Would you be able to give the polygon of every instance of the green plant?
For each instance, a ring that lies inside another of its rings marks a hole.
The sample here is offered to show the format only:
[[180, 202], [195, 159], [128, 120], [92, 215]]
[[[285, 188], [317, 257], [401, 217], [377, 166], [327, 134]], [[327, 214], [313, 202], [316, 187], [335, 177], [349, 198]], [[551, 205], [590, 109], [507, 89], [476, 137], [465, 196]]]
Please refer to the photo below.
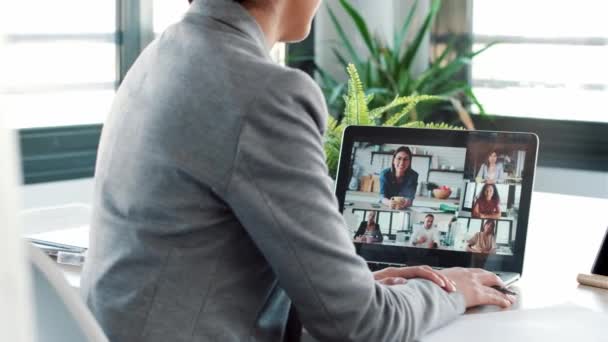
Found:
[[[464, 54], [457, 52], [454, 40], [450, 42], [439, 56], [429, 63], [428, 68], [419, 75], [412, 75], [411, 68], [415, 57], [420, 49], [424, 37], [428, 35], [432, 23], [439, 10], [441, 4], [441, 0], [433, 0], [430, 9], [418, 31], [414, 33], [411, 43], [406, 41], [417, 5], [417, 0], [400, 29], [394, 32], [392, 46], [388, 45], [380, 39], [372, 36], [365, 21], [359, 12], [346, 0], [339, 0], [340, 4], [353, 22], [369, 53], [369, 57], [363, 58], [355, 50], [352, 43], [330, 7], [328, 7], [330, 17], [340, 38], [340, 43], [347, 53], [348, 58], [334, 47], [333, 51], [341, 66], [347, 67], [349, 58], [353, 62], [361, 75], [361, 79], [371, 93], [375, 95], [372, 105], [387, 103], [397, 96], [414, 96], [422, 94], [438, 95], [440, 99], [431, 105], [426, 105], [416, 110], [407, 118], [412, 121], [424, 120], [441, 105], [449, 104], [455, 108], [463, 124], [472, 129], [472, 120], [462, 105], [463, 100], [475, 104], [481, 114], [485, 113], [468, 82], [454, 79], [473, 58], [491, 46], [491, 44], [477, 51]], [[322, 69], [317, 68], [330, 111], [336, 116], [341, 112], [345, 104], [340, 96], [347, 85], [346, 82], [339, 82]], [[385, 115], [391, 115], [390, 109]]]
[[330, 176], [335, 177], [340, 150], [343, 131], [349, 125], [386, 126], [397, 126], [419, 128], [458, 129], [462, 128], [451, 126], [444, 123], [425, 123], [421, 121], [411, 121], [399, 125], [398, 123], [406, 119], [419, 103], [425, 103], [443, 100], [439, 96], [421, 95], [396, 97], [387, 104], [370, 110], [369, 105], [375, 95], [366, 93], [358, 72], [353, 64], [349, 64], [346, 69], [349, 76], [347, 84], [347, 94], [342, 97], [345, 104], [343, 118], [339, 121], [329, 116], [327, 130], [325, 134], [324, 147], [326, 158], [326, 163], [328, 167]]

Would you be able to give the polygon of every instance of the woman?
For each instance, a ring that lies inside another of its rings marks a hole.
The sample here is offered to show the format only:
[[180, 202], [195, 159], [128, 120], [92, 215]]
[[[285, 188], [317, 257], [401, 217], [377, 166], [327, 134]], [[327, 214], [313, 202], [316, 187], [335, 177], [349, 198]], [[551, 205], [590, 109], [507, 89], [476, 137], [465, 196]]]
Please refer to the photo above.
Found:
[[380, 202], [394, 209], [402, 209], [412, 206], [418, 183], [418, 173], [411, 169], [412, 153], [408, 147], [400, 146], [393, 154], [391, 163], [391, 167], [384, 170], [380, 173]]
[[473, 207], [472, 212], [472, 217], [477, 218], [488, 218], [497, 219], [501, 217], [500, 199], [497, 188], [495, 184], [490, 184], [486, 183], [483, 186], [480, 194]]
[[488, 155], [486, 160], [481, 166], [476, 178], [483, 182], [490, 184], [500, 183], [504, 181], [505, 176], [504, 171], [503, 164], [497, 162], [497, 152], [493, 149]]
[[377, 211], [369, 211], [367, 221], [362, 221], [353, 239], [357, 242], [368, 242], [366, 243], [383, 242], [383, 236], [381, 232], [380, 227], [378, 223], [376, 223], [376, 219]]
[[[466, 307], [488, 303], [509, 306], [512, 299], [496, 292], [490, 285], [502, 285], [489, 272], [483, 277], [458, 269], [436, 271], [423, 267], [388, 269], [372, 274], [356, 252], [337, 206], [324, 160], [322, 138], [328, 116], [321, 90], [307, 74], [272, 63], [267, 51], [278, 41], [299, 41], [307, 35], [319, 0], [195, 0], [182, 20], [165, 31], [139, 56], [118, 90], [100, 142], [91, 223], [91, 242], [83, 272], [81, 287], [84, 299], [111, 341], [279, 341], [296, 337], [289, 335], [301, 331], [288, 319], [292, 302], [304, 326], [319, 340], [382, 340], [414, 338], [458, 316]], [[377, 320], [380, 316], [395, 317], [404, 312], [413, 313], [404, 320]], [[412, 279], [405, 285], [387, 287], [383, 284], [403, 284], [406, 278], [425, 278], [432, 281]], [[376, 322], [371, 327], [358, 322]], [[460, 292], [454, 294], [454, 281]]]
[[484, 224], [481, 232], [477, 232], [467, 243], [467, 251], [471, 252], [480, 253], [491, 254], [495, 253], [496, 249], [495, 234], [496, 221], [492, 219], [487, 219]]

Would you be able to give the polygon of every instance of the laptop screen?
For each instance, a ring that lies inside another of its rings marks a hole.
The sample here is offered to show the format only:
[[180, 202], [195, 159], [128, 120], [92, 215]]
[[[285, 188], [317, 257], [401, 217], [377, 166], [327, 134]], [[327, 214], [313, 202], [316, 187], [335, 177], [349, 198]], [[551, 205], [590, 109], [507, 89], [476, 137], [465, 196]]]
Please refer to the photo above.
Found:
[[439, 266], [471, 266], [504, 271], [521, 272], [521, 266], [536, 153], [536, 139], [534, 135], [488, 132], [446, 131], [365, 127], [349, 127], [345, 135], [340, 164], [337, 192], [343, 214], [350, 234], [360, 254], [370, 261], [376, 261]]

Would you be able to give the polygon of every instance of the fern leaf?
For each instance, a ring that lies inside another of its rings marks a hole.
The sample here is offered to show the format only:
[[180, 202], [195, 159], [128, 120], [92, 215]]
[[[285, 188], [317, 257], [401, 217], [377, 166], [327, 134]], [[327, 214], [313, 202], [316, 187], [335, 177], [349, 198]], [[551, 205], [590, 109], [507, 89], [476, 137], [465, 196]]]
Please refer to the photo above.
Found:
[[459, 126], [455, 126], [444, 123], [426, 123], [422, 121], [415, 121], [404, 124], [400, 127], [417, 128], [442, 129], [457, 130], [463, 130], [464, 128]]
[[349, 112], [350, 110], [349, 116], [353, 119], [352, 123], [359, 125], [370, 125], [369, 112], [367, 105], [367, 99], [364, 92], [363, 85], [360, 79], [358, 72], [353, 64], [349, 64], [347, 71], [349, 75], [349, 89], [348, 94], [350, 105]]
[[418, 102], [418, 101], [414, 100], [406, 105], [403, 109], [394, 115], [389, 118], [384, 124], [384, 126], [394, 126], [402, 119], [414, 109]]

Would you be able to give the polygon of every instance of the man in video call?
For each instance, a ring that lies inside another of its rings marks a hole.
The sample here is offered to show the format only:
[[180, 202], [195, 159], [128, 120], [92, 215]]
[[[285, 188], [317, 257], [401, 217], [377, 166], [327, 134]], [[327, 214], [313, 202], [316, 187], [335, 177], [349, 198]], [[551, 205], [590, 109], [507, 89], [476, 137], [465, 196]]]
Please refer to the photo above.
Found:
[[411, 240], [413, 246], [431, 248], [437, 248], [439, 245], [439, 233], [436, 227], [433, 227], [434, 219], [434, 215], [430, 214], [426, 214], [423, 227], [416, 230], [413, 235]]

